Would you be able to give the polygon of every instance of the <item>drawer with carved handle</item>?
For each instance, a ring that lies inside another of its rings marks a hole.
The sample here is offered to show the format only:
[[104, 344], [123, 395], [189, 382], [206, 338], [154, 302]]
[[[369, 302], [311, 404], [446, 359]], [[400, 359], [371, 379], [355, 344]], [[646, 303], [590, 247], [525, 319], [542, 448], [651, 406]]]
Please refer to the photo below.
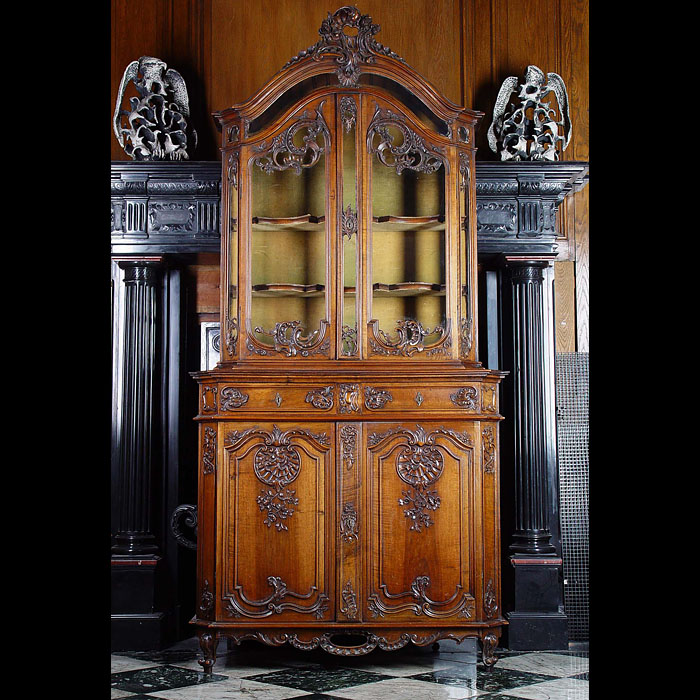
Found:
[[441, 412], [461, 412], [473, 414], [498, 414], [497, 389], [495, 384], [476, 382], [455, 385], [433, 385], [426, 387], [412, 385], [380, 384], [363, 386], [363, 406], [368, 411], [374, 412], [405, 411], [422, 413]]
[[333, 412], [337, 404], [337, 388], [333, 385], [297, 385], [291, 384], [279, 385], [243, 384], [221, 383], [211, 387], [203, 386], [200, 405], [202, 414], [232, 414], [238, 412], [318, 412]]

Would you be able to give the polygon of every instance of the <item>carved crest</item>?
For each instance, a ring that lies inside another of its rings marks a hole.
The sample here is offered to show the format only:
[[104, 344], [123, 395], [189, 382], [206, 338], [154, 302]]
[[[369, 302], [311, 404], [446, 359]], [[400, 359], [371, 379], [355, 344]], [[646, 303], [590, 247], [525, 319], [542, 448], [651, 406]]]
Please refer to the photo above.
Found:
[[[379, 32], [380, 26], [372, 23], [370, 15], [362, 15], [356, 6], [343, 6], [324, 20], [319, 30], [321, 38], [316, 44], [301, 52], [285, 64], [284, 68], [304, 59], [320, 60], [326, 55], [335, 55], [338, 66], [337, 75], [342, 86], [357, 86], [363, 63], [373, 63], [376, 55], [388, 56], [403, 62], [403, 59], [374, 39], [374, 35]], [[347, 26], [358, 31], [354, 37], [344, 31]]]

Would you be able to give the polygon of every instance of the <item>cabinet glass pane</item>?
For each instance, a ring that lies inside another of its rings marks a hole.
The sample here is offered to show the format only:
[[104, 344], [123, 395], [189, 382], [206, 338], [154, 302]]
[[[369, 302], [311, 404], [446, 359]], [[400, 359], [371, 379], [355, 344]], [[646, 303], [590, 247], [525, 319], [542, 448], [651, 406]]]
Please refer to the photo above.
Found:
[[273, 346], [290, 332], [303, 345], [311, 345], [323, 335], [326, 316], [326, 258], [325, 183], [326, 157], [330, 136], [320, 111], [310, 110], [283, 133], [275, 138], [266, 150], [260, 145], [259, 154], [250, 161], [250, 170], [252, 194], [251, 251], [251, 324], [255, 339], [263, 345]]
[[343, 263], [343, 292], [341, 356], [358, 356], [357, 338], [358, 301], [357, 290], [358, 222], [357, 215], [357, 193], [356, 180], [357, 176], [356, 153], [356, 119], [357, 107], [354, 97], [344, 96], [340, 101], [340, 123], [343, 129], [342, 152], [342, 171], [343, 175], [342, 190], [343, 194], [341, 223]]
[[[368, 138], [369, 151], [376, 153], [372, 161], [372, 318], [378, 320], [378, 335], [391, 346], [399, 342], [403, 332], [421, 333], [420, 346], [437, 342], [443, 335], [446, 323], [445, 194], [445, 167], [405, 125], [399, 122], [395, 125], [385, 120]], [[418, 150], [408, 147], [418, 143]], [[420, 147], [426, 148], [426, 153], [421, 152]]]

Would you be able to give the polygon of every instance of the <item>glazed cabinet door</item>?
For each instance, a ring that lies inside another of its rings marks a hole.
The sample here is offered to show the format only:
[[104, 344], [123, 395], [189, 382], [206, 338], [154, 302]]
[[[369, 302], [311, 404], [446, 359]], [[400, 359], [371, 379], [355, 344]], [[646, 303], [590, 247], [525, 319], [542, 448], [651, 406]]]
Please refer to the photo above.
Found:
[[366, 508], [368, 513], [368, 543], [366, 619], [387, 622], [409, 621], [415, 624], [454, 623], [472, 619], [475, 611], [475, 585], [478, 578], [478, 564], [475, 547], [481, 515], [480, 474], [474, 467], [475, 433], [474, 423], [436, 424], [374, 423], [365, 425], [364, 449], [367, 474]]
[[334, 542], [328, 531], [332, 524], [327, 516], [333, 496], [334, 429], [332, 424], [314, 424], [310, 428], [290, 423], [245, 425], [225, 422], [220, 427], [222, 466], [217, 494], [220, 540], [218, 557], [222, 574], [221, 619], [234, 622], [259, 621], [332, 621], [334, 606], [333, 579]]

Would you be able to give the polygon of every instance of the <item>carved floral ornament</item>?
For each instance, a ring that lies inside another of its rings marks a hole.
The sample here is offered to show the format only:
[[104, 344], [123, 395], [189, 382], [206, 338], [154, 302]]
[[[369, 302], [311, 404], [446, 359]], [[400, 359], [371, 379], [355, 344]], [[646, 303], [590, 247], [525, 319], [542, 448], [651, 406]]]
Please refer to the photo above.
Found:
[[271, 488], [263, 488], [256, 500], [259, 510], [265, 513], [264, 523], [269, 529], [273, 524], [278, 532], [288, 531], [287, 520], [292, 517], [299, 502], [294, 489], [286, 488], [296, 480], [301, 471], [301, 458], [298, 447], [291, 442], [295, 436], [310, 437], [322, 446], [330, 446], [330, 439], [326, 433], [317, 434], [301, 429], [294, 428], [283, 432], [274, 424], [270, 432], [255, 427], [241, 432], [236, 430], [230, 431], [226, 437], [226, 445], [230, 447], [241, 444], [243, 440], [249, 437], [262, 438], [263, 444], [258, 447], [254, 455], [253, 468], [255, 475], [262, 483]]
[[437, 489], [430, 489], [439, 479], [444, 469], [444, 460], [442, 449], [434, 442], [439, 435], [446, 435], [464, 446], [473, 447], [473, 439], [466, 433], [458, 433], [449, 429], [439, 428], [428, 433], [422, 426], [416, 425], [415, 431], [402, 428], [390, 429], [383, 433], [371, 433], [368, 438], [368, 444], [370, 448], [377, 446], [390, 436], [396, 435], [405, 437], [405, 443], [397, 453], [395, 464], [397, 474], [401, 480], [412, 488], [402, 491], [402, 497], [398, 499], [399, 505], [404, 506], [404, 514], [410, 521], [409, 531], [421, 532], [435, 523], [429, 515], [440, 507], [441, 501]]

